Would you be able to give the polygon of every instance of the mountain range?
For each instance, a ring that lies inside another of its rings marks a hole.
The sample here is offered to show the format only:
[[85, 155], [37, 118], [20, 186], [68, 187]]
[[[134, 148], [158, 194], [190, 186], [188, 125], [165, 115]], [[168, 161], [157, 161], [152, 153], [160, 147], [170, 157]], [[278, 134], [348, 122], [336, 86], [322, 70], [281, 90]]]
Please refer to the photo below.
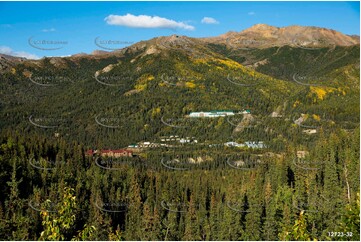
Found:
[[293, 26], [280, 28], [264, 25], [256, 25], [240, 33], [230, 32], [217, 37], [201, 38], [173, 35], [154, 38], [114, 51], [95, 50], [92, 54], [79, 53], [69, 57], [49, 57], [33, 60], [5, 55], [0, 56], [0, 231], [0, 240], [14, 240], [177, 241], [199, 240], [212, 241], [269, 241], [348, 240], [355, 241], [359, 238], [360, 124], [360, 47], [358, 38], [322, 28]]
[[[81, 140], [89, 145], [98, 144], [110, 147], [154, 139], [168, 133], [174, 132], [171, 126], [163, 125], [161, 120], [169, 120], [175, 122], [193, 111], [228, 110], [242, 110], [247, 107], [252, 110], [252, 120], [257, 120], [254, 126], [259, 126], [258, 132], [266, 132], [267, 139], [275, 144], [288, 142], [287, 132], [303, 132], [295, 129], [293, 120], [303, 117], [303, 127], [320, 127], [353, 129], [359, 125], [359, 74], [360, 58], [359, 37], [346, 35], [326, 28], [293, 26], [279, 28], [263, 24], [258, 24], [240, 32], [230, 32], [216, 37], [196, 38], [175, 35], [159, 37], [136, 43], [128, 47], [110, 52], [101, 50], [97, 50], [90, 54], [79, 53], [69, 57], [45, 57], [39, 60], [32, 60], [4, 55], [0, 55], [1, 87], [1, 129], [17, 127], [28, 132], [42, 132], [48, 136], [58, 132], [62, 136]], [[241, 120], [235, 121], [236, 127], [225, 127], [227, 122], [224, 120], [218, 125], [226, 130], [227, 135], [220, 135], [218, 130], [206, 131], [205, 123], [197, 123], [189, 129], [176, 130], [192, 137], [195, 132], [202, 140], [229, 139], [239, 133]], [[29, 116], [48, 123], [39, 126], [55, 126], [51, 133], [48, 129], [40, 130], [29, 122]], [[110, 127], [119, 127], [111, 132], [95, 122], [101, 115]], [[274, 120], [267, 117], [281, 117], [283, 124], [277, 127]], [[245, 135], [250, 139], [254, 133]]]

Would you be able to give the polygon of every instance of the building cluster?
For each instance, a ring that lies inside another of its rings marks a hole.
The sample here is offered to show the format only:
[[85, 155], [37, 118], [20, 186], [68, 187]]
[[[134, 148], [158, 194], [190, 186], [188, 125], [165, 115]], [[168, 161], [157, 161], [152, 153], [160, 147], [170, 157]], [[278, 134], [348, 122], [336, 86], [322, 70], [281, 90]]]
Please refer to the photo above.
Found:
[[160, 143], [157, 143], [146, 141], [142, 142], [138, 142], [135, 146], [135, 147], [128, 146], [128, 148], [150, 148], [165, 147], [169, 147], [169, 145]]
[[[86, 151], [85, 156], [92, 156], [111, 157], [115, 158], [126, 157], [135, 157], [134, 151], [139, 148], [146, 148], [169, 147], [173, 147], [174, 145], [159, 143], [153, 143], [145, 141], [146, 142], [140, 142], [136, 144], [132, 144], [128, 146], [128, 149], [114, 149], [116, 150], [109, 149], [97, 150], [91, 149]], [[248, 141], [243, 143], [239, 143], [231, 141], [232, 142], [227, 142], [223, 144], [212, 144], [208, 147], [224, 146], [231, 147], [244, 147], [256, 149], [268, 148], [262, 141]], [[197, 140], [192, 139], [188, 137], [186, 138], [180, 138], [177, 136], [169, 136], [169, 138], [161, 138], [165, 140], [162, 141], [177, 141], [180, 143], [197, 143]]]
[[232, 116], [238, 114], [250, 114], [250, 110], [246, 109], [241, 111], [236, 112], [231, 110], [218, 110], [210, 111], [202, 112], [204, 111], [196, 112], [191, 112], [189, 115], [189, 117], [196, 117], [194, 118], [203, 117], [211, 117], [209, 118], [215, 117], [219, 117]]
[[93, 156], [98, 155], [102, 157], [112, 157], [116, 158], [123, 157], [132, 157], [134, 156], [133, 151], [126, 149], [121, 149], [111, 150], [113, 149], [96, 150], [90, 149], [92, 150], [87, 150], [85, 154], [88, 156]]
[[198, 140], [194, 137], [180, 137], [177, 135], [172, 135], [168, 136], [164, 136], [160, 137], [160, 141], [163, 143], [158, 143], [154, 142], [144, 141], [128, 145], [128, 149], [148, 148], [167, 147], [173, 147], [177, 145], [174, 143], [187, 144], [194, 144], [198, 143]]
[[168, 136], [164, 136], [159, 139], [163, 142], [178, 142], [183, 144], [186, 143], [198, 143], [198, 141], [194, 138], [196, 137], [187, 137], [183, 138], [176, 135], [172, 135]]
[[247, 141], [243, 143], [232, 142], [228, 142], [224, 143], [225, 146], [230, 147], [245, 147], [249, 148], [258, 149], [267, 148], [263, 141]]

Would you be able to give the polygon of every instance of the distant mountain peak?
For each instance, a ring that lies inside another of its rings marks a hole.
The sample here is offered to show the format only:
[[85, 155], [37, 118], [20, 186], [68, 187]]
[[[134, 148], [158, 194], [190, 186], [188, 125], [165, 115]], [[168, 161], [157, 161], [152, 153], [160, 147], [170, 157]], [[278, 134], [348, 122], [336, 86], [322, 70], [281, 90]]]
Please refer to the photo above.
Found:
[[256, 24], [240, 32], [228, 32], [217, 37], [203, 38], [204, 41], [214, 43], [225, 44], [233, 48], [245, 48], [243, 47], [252, 48], [265, 48], [279, 46], [277, 47], [288, 45], [294, 47], [306, 47], [313, 48], [339, 46], [349, 46], [361, 43], [358, 37], [346, 35], [340, 32], [330, 29], [318, 27], [294, 25], [283, 27], [277, 27], [265, 24]]
[[249, 28], [243, 31], [257, 31], [272, 30], [276, 30], [280, 28], [266, 24], [256, 24], [254, 25]]
[[93, 55], [103, 55], [108, 54], [111, 52], [100, 50], [95, 50], [90, 54]]

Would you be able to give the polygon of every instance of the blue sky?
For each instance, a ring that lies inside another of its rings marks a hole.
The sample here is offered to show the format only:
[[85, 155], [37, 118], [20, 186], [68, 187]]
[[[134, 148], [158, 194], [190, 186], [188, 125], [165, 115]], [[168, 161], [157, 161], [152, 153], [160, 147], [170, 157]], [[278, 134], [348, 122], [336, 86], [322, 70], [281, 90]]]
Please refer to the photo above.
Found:
[[[96, 49], [107, 48], [121, 48], [141, 40], [146, 40], [155, 37], [175, 34], [196, 37], [216, 36], [231, 31], [241, 31], [258, 23], [263, 23], [279, 27], [293, 25], [314, 26], [330, 28], [346, 34], [355, 34], [360, 35], [360, 7], [359, 2], [0, 2], [0, 53], [4, 53], [32, 58], [47, 56], [64, 56], [82, 52], [89, 53]], [[107, 40], [114, 41], [109, 45]], [[45, 43], [42, 41], [54, 41]]]

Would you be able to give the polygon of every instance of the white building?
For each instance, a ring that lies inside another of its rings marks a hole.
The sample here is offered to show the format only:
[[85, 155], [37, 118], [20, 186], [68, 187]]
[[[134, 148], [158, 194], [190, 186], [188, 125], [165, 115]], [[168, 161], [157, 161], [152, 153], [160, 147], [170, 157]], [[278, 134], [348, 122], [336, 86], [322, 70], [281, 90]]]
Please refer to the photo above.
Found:
[[244, 147], [245, 145], [244, 144], [240, 144], [236, 142], [227, 142], [223, 144], [228, 147]]
[[189, 143], [192, 141], [189, 139], [185, 139], [183, 138], [178, 141], [181, 143]]
[[250, 114], [251, 113], [249, 109], [245, 109], [240, 112], [242, 114]]
[[245, 142], [245, 145], [249, 148], [266, 148], [266, 146], [263, 141], [257, 141], [259, 142], [252, 141], [249, 141]]
[[231, 116], [236, 114], [232, 111], [226, 110], [214, 110], [216, 111], [204, 112], [191, 112], [189, 115], [189, 117], [218, 117]]
[[307, 130], [303, 130], [302, 132], [308, 134], [313, 134], [317, 133], [317, 129], [305, 129]]

